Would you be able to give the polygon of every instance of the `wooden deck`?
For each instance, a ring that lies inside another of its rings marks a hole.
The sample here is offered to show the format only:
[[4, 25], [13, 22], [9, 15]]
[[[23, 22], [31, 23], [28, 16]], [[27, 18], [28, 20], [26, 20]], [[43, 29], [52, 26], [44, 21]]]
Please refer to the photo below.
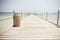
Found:
[[21, 22], [21, 27], [13, 27], [7, 32], [3, 34], [2, 35], [1, 37], [0, 35], [0, 39], [7, 40], [60, 40], [60, 28], [57, 28], [57, 26], [46, 21], [35, 15], [32, 14], [30, 15], [23, 20]]

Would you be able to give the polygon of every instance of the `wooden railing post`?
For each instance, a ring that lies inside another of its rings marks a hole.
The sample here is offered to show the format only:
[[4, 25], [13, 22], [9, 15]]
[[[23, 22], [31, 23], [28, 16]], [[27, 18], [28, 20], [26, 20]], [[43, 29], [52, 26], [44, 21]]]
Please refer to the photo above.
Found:
[[42, 14], [42, 20], [43, 18], [43, 12]]
[[59, 11], [58, 9], [57, 18], [57, 27], [59, 24]]
[[48, 12], [46, 12], [46, 19], [47, 21], [48, 13]]
[[15, 9], [13, 12], [13, 16], [15, 13]]

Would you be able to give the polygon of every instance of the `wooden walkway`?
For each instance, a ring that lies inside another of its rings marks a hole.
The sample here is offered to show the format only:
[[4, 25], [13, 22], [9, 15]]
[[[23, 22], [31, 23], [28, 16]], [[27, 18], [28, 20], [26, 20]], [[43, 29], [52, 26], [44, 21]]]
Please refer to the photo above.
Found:
[[55, 25], [48, 22], [44, 20], [43, 20], [39, 17], [35, 15], [32, 14], [30, 15], [23, 20], [21, 22], [21, 27], [13, 27], [7, 32], [3, 34], [2, 35], [1, 37], [0, 35], [0, 39], [7, 40], [60, 40], [60, 29], [55, 26]]

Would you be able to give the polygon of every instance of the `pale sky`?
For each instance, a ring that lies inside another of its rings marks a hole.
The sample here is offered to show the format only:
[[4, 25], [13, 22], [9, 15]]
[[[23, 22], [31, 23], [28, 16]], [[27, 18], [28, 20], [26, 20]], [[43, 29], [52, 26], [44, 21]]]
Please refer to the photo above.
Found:
[[8, 12], [9, 11], [10, 12], [14, 10], [16, 10], [16, 12], [57, 12], [57, 10], [60, 10], [60, 0], [1, 0], [3, 1], [0, 0], [0, 5], [1, 5], [0, 9], [1, 7], [0, 11], [4, 11]]

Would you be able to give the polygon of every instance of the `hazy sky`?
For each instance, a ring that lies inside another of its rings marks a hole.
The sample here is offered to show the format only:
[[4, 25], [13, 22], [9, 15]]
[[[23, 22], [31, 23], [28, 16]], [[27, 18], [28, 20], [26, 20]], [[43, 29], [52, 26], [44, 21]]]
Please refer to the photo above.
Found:
[[16, 12], [57, 12], [57, 10], [60, 10], [60, 0], [1, 0], [3, 1], [0, 0], [0, 5], [1, 5], [0, 9], [1, 7], [0, 11], [11, 11], [16, 10]]

